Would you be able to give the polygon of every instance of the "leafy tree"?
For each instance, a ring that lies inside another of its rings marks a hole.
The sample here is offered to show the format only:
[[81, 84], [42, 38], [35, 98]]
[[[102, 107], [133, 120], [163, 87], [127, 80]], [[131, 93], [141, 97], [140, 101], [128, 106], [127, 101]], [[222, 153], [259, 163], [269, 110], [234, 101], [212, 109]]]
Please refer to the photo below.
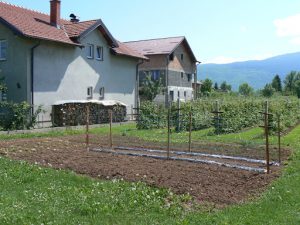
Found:
[[215, 90], [218, 90], [219, 89], [218, 84], [219, 83], [215, 82], [214, 87]]
[[155, 80], [153, 80], [151, 79], [151, 75], [147, 75], [145, 78], [145, 79], [142, 84], [141, 94], [146, 100], [153, 101], [156, 96], [161, 92], [163, 88], [162, 81], [161, 79]]
[[225, 80], [224, 82], [221, 83], [220, 89], [223, 91], [231, 91], [232, 88], [231, 85], [227, 84]]
[[202, 85], [201, 86], [201, 92], [203, 93], [207, 93], [205, 94], [210, 93], [211, 93], [212, 89], [213, 82], [211, 81], [213, 80], [211, 80], [207, 78], [207, 79], [204, 80]]
[[274, 89], [278, 92], [282, 92], [282, 83], [279, 75], [275, 75], [275, 77], [273, 79], [271, 84]]
[[252, 87], [247, 83], [244, 83], [240, 85], [239, 88], [239, 93], [244, 96], [250, 96], [253, 92], [254, 91]]
[[295, 83], [295, 91], [298, 98], [300, 98], [300, 80], [297, 80]]
[[272, 84], [266, 84], [264, 88], [262, 90], [262, 95], [265, 97], [271, 97], [274, 93], [276, 91], [274, 87], [273, 88]]
[[292, 93], [294, 92], [295, 86], [294, 87], [297, 75], [297, 72], [295, 71], [291, 71], [286, 77], [284, 81], [284, 86], [285, 84], [284, 88], [285, 92]]

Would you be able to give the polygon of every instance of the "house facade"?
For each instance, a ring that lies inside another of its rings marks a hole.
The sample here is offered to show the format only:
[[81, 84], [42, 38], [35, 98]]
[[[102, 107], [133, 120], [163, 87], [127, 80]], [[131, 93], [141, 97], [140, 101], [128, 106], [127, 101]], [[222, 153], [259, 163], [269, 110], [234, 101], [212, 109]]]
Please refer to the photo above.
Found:
[[137, 68], [139, 63], [148, 58], [114, 38], [101, 20], [79, 21], [73, 16], [70, 21], [60, 19], [60, 0], [51, 0], [50, 5], [50, 15], [48, 15], [6, 3], [0, 2], [0, 77], [4, 76], [8, 91], [6, 95], [7, 100], [17, 102], [26, 101], [36, 107], [42, 105], [45, 111], [44, 120], [50, 120], [52, 106], [55, 102], [65, 100], [84, 100], [88, 99], [103, 100], [117, 100], [126, 104], [128, 111], [137, 104]]
[[189, 101], [195, 98], [196, 95], [193, 88], [192, 84], [194, 80], [197, 80], [197, 63], [199, 63], [193, 53], [185, 37], [175, 37], [171, 38], [166, 38], [140, 41], [126, 42], [127, 45], [136, 51], [146, 56], [149, 60], [140, 65], [139, 78], [139, 87], [142, 88], [146, 76], [151, 76], [151, 80], [156, 80], [161, 79], [163, 87], [164, 87], [162, 92], [156, 96], [155, 101], [161, 103], [165, 103], [179, 101]]

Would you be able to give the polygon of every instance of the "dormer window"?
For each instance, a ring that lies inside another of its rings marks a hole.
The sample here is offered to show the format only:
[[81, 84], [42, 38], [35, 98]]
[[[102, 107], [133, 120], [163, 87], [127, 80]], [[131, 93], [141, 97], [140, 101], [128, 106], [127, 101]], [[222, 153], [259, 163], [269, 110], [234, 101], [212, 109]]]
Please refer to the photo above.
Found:
[[87, 44], [86, 50], [87, 58], [89, 59], [93, 59], [94, 57], [94, 45], [90, 44]]
[[7, 56], [7, 41], [5, 40], [0, 40], [0, 60], [6, 60]]

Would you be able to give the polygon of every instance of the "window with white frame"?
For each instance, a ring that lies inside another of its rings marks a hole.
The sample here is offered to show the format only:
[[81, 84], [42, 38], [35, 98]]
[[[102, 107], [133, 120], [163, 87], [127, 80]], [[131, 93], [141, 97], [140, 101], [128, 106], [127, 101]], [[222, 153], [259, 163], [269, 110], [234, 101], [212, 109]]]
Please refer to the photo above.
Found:
[[7, 54], [7, 41], [5, 40], [0, 40], [0, 60], [6, 60]]
[[103, 47], [101, 46], [97, 46], [96, 51], [96, 59], [102, 61], [103, 61]]
[[87, 90], [87, 98], [93, 98], [93, 87], [88, 87]]
[[89, 59], [93, 59], [94, 57], [94, 45], [90, 44], [87, 44], [86, 49], [87, 58]]

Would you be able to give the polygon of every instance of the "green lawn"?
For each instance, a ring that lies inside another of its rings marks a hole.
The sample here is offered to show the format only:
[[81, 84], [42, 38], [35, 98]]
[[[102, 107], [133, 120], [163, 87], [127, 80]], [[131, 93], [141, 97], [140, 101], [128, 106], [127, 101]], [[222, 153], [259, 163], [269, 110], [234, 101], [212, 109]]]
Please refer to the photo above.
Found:
[[[37, 165], [30, 165], [26, 163], [13, 161], [5, 158], [0, 158], [0, 224], [139, 224], [256, 224], [300, 224], [300, 125], [283, 138], [283, 143], [292, 147], [295, 151], [284, 171], [282, 177], [275, 181], [259, 200], [245, 204], [231, 207], [215, 212], [209, 212], [209, 209], [200, 206], [191, 211], [186, 209], [185, 201], [189, 200], [189, 196], [176, 196], [167, 190], [148, 187], [142, 183], [129, 183], [122, 181], [103, 181], [77, 175], [72, 172], [41, 168]], [[216, 136], [210, 136], [208, 130], [193, 133], [194, 138], [205, 138], [209, 141], [246, 141], [263, 142], [261, 129], [253, 128], [242, 133]], [[126, 135], [135, 136], [145, 139], [165, 141], [165, 130], [143, 131], [136, 131], [133, 124], [124, 126], [115, 126], [113, 130], [115, 134], [126, 133]], [[35, 134], [0, 136], [0, 139], [34, 137], [57, 136], [82, 133], [84, 131], [69, 131], [65, 132], [54, 132], [42, 134]], [[180, 141], [188, 136], [187, 132], [182, 134], [172, 134], [173, 140]], [[99, 134], [108, 132], [108, 127], [103, 128], [95, 128], [90, 132]]]

